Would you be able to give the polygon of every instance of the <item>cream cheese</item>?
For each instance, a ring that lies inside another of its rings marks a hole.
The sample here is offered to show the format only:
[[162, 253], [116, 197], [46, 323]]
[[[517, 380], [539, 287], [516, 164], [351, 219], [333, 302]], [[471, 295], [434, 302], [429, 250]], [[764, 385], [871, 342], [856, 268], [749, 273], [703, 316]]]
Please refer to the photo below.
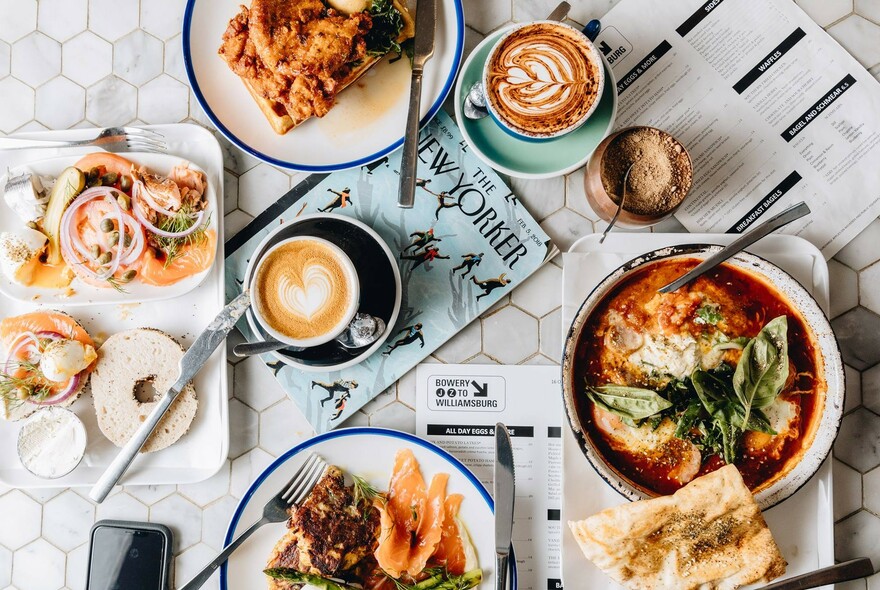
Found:
[[80, 419], [71, 411], [56, 407], [47, 407], [31, 415], [23, 424], [18, 437], [18, 452], [20, 460], [26, 469], [38, 477], [52, 479], [66, 475], [76, 467], [82, 459], [86, 448], [86, 434], [84, 426]]

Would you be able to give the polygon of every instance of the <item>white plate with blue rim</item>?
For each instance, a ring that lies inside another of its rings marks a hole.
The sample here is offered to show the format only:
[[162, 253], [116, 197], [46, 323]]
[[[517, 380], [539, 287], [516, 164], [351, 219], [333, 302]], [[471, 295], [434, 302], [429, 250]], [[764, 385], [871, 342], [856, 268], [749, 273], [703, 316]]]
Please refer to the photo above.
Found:
[[[223, 135], [242, 150], [268, 163], [285, 168], [313, 172], [327, 172], [359, 166], [382, 158], [402, 145], [409, 100], [411, 69], [407, 57], [393, 61], [389, 55], [367, 71], [365, 75], [338, 95], [336, 105], [323, 118], [312, 118], [284, 135], [276, 134], [238, 76], [233, 73], [217, 52], [230, 19], [239, 12], [240, 0], [188, 0], [185, 8], [182, 39], [186, 73], [195, 96], [207, 116]], [[423, 126], [437, 113], [454, 84], [462, 57], [464, 42], [464, 22], [462, 0], [438, 1], [434, 56], [425, 65], [420, 117]], [[413, 16], [415, 0], [408, 3]]]
[[[471, 538], [483, 574], [479, 589], [486, 590], [495, 588], [494, 503], [489, 493], [469, 469], [446, 451], [413, 435], [393, 430], [369, 427], [340, 429], [314, 437], [284, 453], [265, 469], [247, 491], [234, 512], [224, 542], [225, 546], [261, 516], [263, 507], [289, 480], [311, 452], [317, 453], [330, 464], [340, 467], [347, 475], [354, 474], [364, 478], [378, 489], [387, 490], [397, 450], [406, 448], [411, 450], [418, 461], [423, 477], [428, 481], [436, 473], [448, 473], [447, 494], [459, 493], [464, 496], [459, 515]], [[265, 588], [267, 578], [262, 572], [273, 548], [286, 531], [285, 522], [263, 526], [235, 552], [221, 570], [220, 590], [229, 590]], [[515, 560], [511, 558], [510, 590], [517, 589]]]

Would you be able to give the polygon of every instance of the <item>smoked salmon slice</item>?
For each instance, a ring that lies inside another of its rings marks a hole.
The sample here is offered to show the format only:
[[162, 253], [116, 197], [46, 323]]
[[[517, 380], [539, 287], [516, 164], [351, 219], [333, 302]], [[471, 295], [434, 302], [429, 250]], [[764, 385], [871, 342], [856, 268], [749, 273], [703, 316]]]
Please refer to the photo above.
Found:
[[467, 564], [467, 555], [457, 520], [457, 516], [464, 497], [460, 494], [450, 494], [445, 501], [445, 516], [443, 521], [441, 538], [433, 557], [436, 563], [444, 565], [449, 574], [460, 575], [466, 572]]
[[0, 323], [0, 342], [4, 347], [8, 351], [21, 335], [28, 332], [35, 333], [44, 331], [60, 333], [64, 338], [76, 340], [94, 347], [94, 342], [85, 330], [70, 316], [61, 312], [53, 311], [35, 311], [17, 316], [4, 318]]
[[169, 262], [157, 258], [151, 250], [146, 251], [139, 273], [142, 281], [147, 284], [158, 286], [167, 286], [209, 269], [213, 263], [216, 250], [216, 233], [212, 230], [207, 230], [199, 241], [181, 246], [181, 254]]
[[398, 578], [405, 573], [413, 577], [422, 573], [428, 561], [434, 554], [441, 540], [445, 518], [446, 487], [449, 475], [443, 473], [435, 475], [427, 489], [417, 461], [411, 450], [402, 448], [396, 456], [387, 498], [375, 502], [380, 514], [379, 544], [374, 554], [378, 564], [390, 577]]

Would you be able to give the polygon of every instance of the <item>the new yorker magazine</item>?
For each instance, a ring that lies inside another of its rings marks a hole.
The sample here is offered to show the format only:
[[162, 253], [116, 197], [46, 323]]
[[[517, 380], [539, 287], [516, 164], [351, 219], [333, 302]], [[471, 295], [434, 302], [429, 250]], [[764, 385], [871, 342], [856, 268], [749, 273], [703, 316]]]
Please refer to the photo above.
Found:
[[[442, 110], [420, 135], [417, 197], [413, 209], [399, 209], [396, 204], [399, 180], [400, 151], [367, 166], [325, 175], [311, 175], [227, 243], [226, 295], [229, 300], [238, 294], [249, 258], [262, 238], [279, 224], [308, 213], [329, 212], [355, 217], [370, 226], [383, 238], [397, 258], [402, 280], [402, 304], [399, 316], [385, 345], [362, 363], [340, 371], [318, 373], [301, 371], [264, 354], [264, 361], [318, 433], [336, 427], [528, 277], [556, 252], [548, 237], [498, 175], [469, 153], [455, 124]], [[255, 339], [243, 320], [238, 326], [249, 340]]]

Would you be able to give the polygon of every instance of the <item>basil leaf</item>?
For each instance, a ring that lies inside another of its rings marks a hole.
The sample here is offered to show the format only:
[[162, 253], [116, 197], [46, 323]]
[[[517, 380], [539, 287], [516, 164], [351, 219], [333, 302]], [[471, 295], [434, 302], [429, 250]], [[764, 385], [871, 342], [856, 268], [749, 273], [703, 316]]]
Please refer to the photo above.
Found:
[[713, 351], [722, 350], [736, 349], [741, 350], [749, 343], [751, 339], [744, 337], [738, 337], [733, 339], [728, 340], [715, 344], [712, 349]]
[[753, 408], [750, 415], [748, 423], [743, 430], [749, 430], [761, 432], [770, 435], [775, 436], [779, 433], [773, 429], [767, 416], [761, 409]]
[[591, 400], [604, 409], [624, 418], [634, 421], [642, 420], [652, 416], [672, 407], [672, 403], [662, 397], [653, 390], [634, 387], [615, 385], [604, 385], [597, 387], [587, 386], [586, 393]]
[[779, 316], [766, 324], [758, 334], [745, 346], [733, 376], [733, 389], [745, 409], [744, 423], [748, 425], [751, 408], [765, 408], [772, 403], [785, 385], [789, 372], [787, 346], [787, 316]]

